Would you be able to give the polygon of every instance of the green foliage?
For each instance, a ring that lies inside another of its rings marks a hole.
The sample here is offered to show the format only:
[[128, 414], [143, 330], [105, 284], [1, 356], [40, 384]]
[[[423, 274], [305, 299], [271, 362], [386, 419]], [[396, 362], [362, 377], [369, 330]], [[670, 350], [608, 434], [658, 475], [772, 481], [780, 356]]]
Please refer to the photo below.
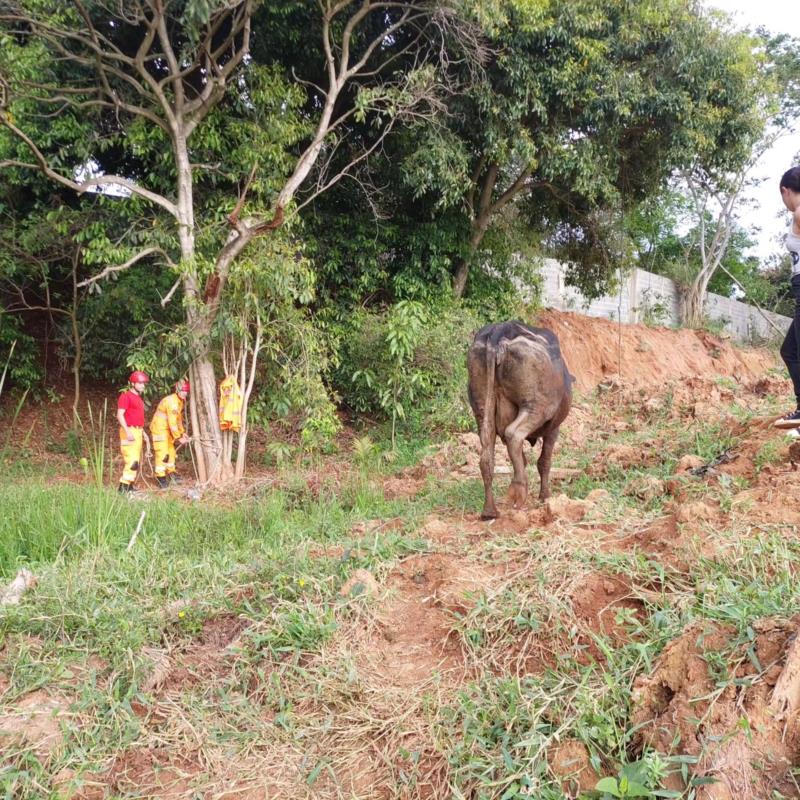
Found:
[[661, 789], [661, 780], [664, 776], [664, 761], [654, 753], [655, 759], [646, 758], [639, 761], [629, 763], [624, 765], [617, 777], [605, 777], [598, 781], [593, 792], [588, 793], [587, 797], [593, 797], [599, 800], [610, 800], [618, 798], [678, 798], [682, 796], [681, 792]]
[[[37, 344], [33, 337], [24, 332], [22, 323], [19, 317], [11, 315], [0, 308], [0, 352], [3, 358], [6, 391], [13, 387], [24, 391], [33, 389], [39, 385], [43, 377], [41, 360]], [[9, 356], [8, 363], [5, 356]]]
[[471, 336], [480, 325], [480, 319], [461, 304], [427, 306], [415, 301], [402, 301], [384, 312], [359, 311], [353, 318], [350, 330], [342, 336], [339, 351], [339, 364], [335, 374], [336, 385], [345, 403], [358, 413], [369, 413], [394, 422], [421, 424], [425, 427], [465, 428], [471, 419], [466, 397], [466, 352]]
[[465, 89], [449, 98], [450, 114], [443, 129], [420, 128], [404, 162], [403, 178], [417, 200], [427, 200], [433, 208], [461, 208], [470, 221], [468, 264], [473, 272], [492, 251], [484, 236], [497, 222], [514, 223], [509, 204], [517, 203], [516, 225], [529, 237], [538, 233], [547, 249], [575, 265], [567, 277], [591, 297], [604, 291], [610, 273], [630, 259], [620, 224], [623, 212], [650, 198], [657, 199], [669, 174], [702, 158], [709, 163], [727, 164], [749, 151], [753, 131], [760, 125], [760, 105], [766, 91], [750, 39], [731, 32], [711, 16], [700, 14], [691, 2], [662, 0], [620, 5], [615, 2], [540, 3], [503, 0], [477, 6], [471, 11], [496, 53], [477, 76], [467, 64], [454, 67]]

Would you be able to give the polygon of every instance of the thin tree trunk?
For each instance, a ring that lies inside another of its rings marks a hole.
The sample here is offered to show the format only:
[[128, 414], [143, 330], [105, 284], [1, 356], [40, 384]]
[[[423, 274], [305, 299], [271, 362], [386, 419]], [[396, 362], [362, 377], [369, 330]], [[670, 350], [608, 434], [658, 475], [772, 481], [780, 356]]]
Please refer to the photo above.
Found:
[[74, 396], [73, 405], [73, 426], [77, 429], [79, 418], [79, 405], [81, 390], [81, 385], [80, 374], [82, 363], [82, 344], [81, 339], [73, 325], [75, 340], [75, 352], [72, 369], [73, 375]]
[[241, 385], [243, 393], [241, 417], [241, 422], [235, 471], [235, 476], [237, 480], [243, 477], [246, 463], [246, 448], [249, 429], [248, 418], [248, 411], [249, 401], [254, 385], [258, 355], [261, 347], [262, 333], [262, 325], [258, 311], [256, 311], [257, 331], [252, 353], [249, 376], [247, 374], [247, 351], [246, 344], [242, 359], [241, 372]]
[[72, 279], [73, 291], [72, 306], [70, 314], [70, 320], [74, 347], [73, 372], [74, 393], [73, 406], [73, 427], [77, 430], [79, 422], [80, 380], [80, 373], [82, 362], [82, 341], [79, 328], [77, 315], [78, 307], [77, 266], [80, 250], [78, 250], [78, 254], [73, 257]]
[[[192, 437], [194, 440], [194, 449], [197, 472], [197, 478], [201, 483], [205, 483], [208, 479], [208, 471], [206, 463], [205, 454], [201, 440], [202, 436], [197, 409], [198, 403], [194, 398], [195, 392], [194, 389], [190, 395], [189, 412], [192, 428]], [[200, 384], [199, 378], [193, 363], [190, 367], [190, 378], [192, 386], [199, 390]]]

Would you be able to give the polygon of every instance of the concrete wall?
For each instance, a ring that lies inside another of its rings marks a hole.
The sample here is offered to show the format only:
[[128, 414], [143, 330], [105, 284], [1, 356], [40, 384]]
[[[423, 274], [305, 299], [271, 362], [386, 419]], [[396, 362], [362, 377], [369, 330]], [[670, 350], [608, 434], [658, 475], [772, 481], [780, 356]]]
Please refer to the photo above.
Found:
[[[589, 301], [576, 290], [565, 283], [565, 267], [555, 260], [546, 259], [541, 267], [543, 305], [561, 310], [572, 310], [592, 316], [603, 317], [629, 323], [647, 322], [667, 326], [678, 326], [680, 319], [680, 299], [677, 285], [668, 278], [638, 269], [623, 277], [615, 294]], [[724, 323], [724, 329], [737, 341], [749, 343], [777, 338], [777, 334], [755, 306], [708, 292], [704, 309], [709, 318]], [[781, 315], [765, 312], [779, 331], [786, 332], [792, 319]]]

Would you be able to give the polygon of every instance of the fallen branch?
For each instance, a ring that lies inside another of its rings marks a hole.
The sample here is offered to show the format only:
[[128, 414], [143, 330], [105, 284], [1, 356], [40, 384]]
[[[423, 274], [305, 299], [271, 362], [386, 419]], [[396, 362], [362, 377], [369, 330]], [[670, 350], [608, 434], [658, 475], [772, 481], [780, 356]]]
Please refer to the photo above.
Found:
[[141, 513], [138, 523], [135, 530], [130, 539], [127, 548], [127, 552], [131, 552], [132, 549], [139, 535], [146, 513], [145, 509]]

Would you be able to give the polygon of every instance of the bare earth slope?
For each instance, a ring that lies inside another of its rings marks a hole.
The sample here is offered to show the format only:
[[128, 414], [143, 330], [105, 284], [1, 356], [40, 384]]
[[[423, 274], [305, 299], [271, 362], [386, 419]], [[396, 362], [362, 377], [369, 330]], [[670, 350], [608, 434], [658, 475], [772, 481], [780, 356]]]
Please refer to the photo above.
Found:
[[[46, 766], [43, 781], [61, 797], [256, 798], [578, 798], [633, 764], [648, 787], [702, 800], [799, 798], [800, 746], [798, 652], [800, 537], [800, 448], [770, 426], [791, 395], [772, 352], [740, 349], [704, 333], [625, 326], [572, 314], [546, 312], [538, 322], [555, 330], [580, 391], [557, 448], [553, 499], [516, 511], [500, 503], [501, 518], [490, 524], [479, 520], [481, 493], [475, 433], [445, 441], [413, 469], [373, 481], [372, 488], [398, 499], [390, 515], [355, 522], [347, 542], [308, 539], [295, 555], [314, 564], [313, 590], [272, 604], [259, 600], [268, 588], [230, 572], [229, 606], [203, 618], [191, 635], [154, 640], [126, 680], [140, 687], [128, 709], [111, 698], [119, 736], [91, 759], [72, 744], [76, 730], [102, 730], [98, 709], [70, 704], [86, 674], [72, 668], [69, 683], [26, 690], [18, 664], [50, 663], [58, 646], [27, 635], [22, 622], [7, 634], [0, 651], [0, 725], [17, 743], [16, 769], [34, 754]], [[291, 647], [268, 648], [311, 620], [326, 619], [326, 633]], [[121, 667], [96, 662], [89, 672], [98, 692], [120, 680]], [[165, 610], [174, 617], [202, 604], [202, 598]], [[498, 449], [498, 485], [507, 481], [508, 463]], [[26, 601], [31, 620], [39, 620], [35, 590]], [[408, 547], [380, 560], [399, 541]], [[280, 579], [302, 587], [295, 574]]]

